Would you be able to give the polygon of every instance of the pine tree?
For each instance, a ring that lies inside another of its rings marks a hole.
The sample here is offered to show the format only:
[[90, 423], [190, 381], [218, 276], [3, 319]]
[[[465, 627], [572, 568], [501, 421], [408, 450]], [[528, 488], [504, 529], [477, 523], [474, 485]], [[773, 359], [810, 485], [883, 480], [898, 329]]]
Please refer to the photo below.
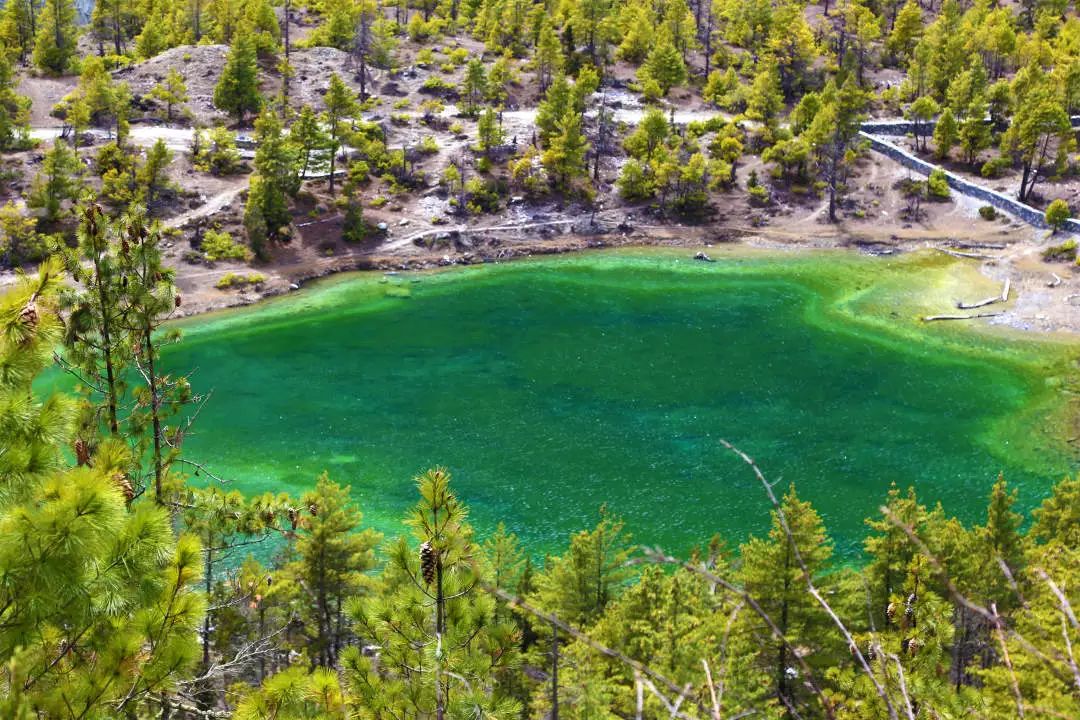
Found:
[[330, 164], [329, 187], [331, 195], [334, 195], [336, 162], [337, 156], [343, 145], [344, 129], [344, 121], [356, 114], [357, 110], [355, 96], [336, 73], [331, 73], [328, 90], [324, 97], [324, 102], [326, 109], [323, 123], [326, 127], [330, 143]]
[[911, 104], [905, 115], [913, 121], [915, 128], [914, 132], [916, 147], [925, 151], [927, 133], [925, 128], [929, 121], [940, 112], [940, 106], [930, 97], [925, 95], [920, 97]]
[[552, 137], [556, 134], [558, 125], [567, 112], [572, 111], [571, 100], [571, 91], [569, 83], [563, 74], [556, 76], [548, 88], [544, 99], [538, 107], [536, 117], [536, 125], [539, 132], [541, 146], [546, 147]]
[[5, 485], [0, 497], [0, 563], [5, 579], [0, 592], [0, 604], [7, 608], [0, 632], [0, 653], [5, 659], [1, 680], [6, 690], [0, 702], [0, 716], [99, 717], [134, 715], [144, 702], [167, 695], [190, 668], [196, 655], [195, 632], [204, 607], [193, 586], [200, 574], [198, 543], [189, 537], [174, 538], [167, 513], [147, 502], [128, 507], [121, 483], [129, 459], [123, 441], [108, 440], [76, 466], [69, 466], [61, 449], [71, 441], [71, 404], [58, 394], [42, 400], [31, 386], [61, 338], [57, 294], [63, 278], [59, 262], [49, 261], [0, 299], [0, 314], [5, 324], [0, 335], [0, 364], [21, 369], [0, 378], [1, 446], [14, 449], [0, 456], [0, 477]]
[[[257, 229], [265, 234], [258, 240], [260, 248], [264, 241], [278, 238], [291, 221], [287, 199], [299, 190], [299, 178], [297, 172], [297, 150], [284, 135], [282, 122], [275, 109], [267, 108], [260, 115], [255, 124], [257, 149], [254, 161], [255, 173], [251, 180], [247, 205], [253, 217], [258, 216]], [[255, 248], [256, 238], [249, 238]]]
[[954, 114], [950, 108], [945, 108], [938, 120], [933, 135], [935, 147], [935, 155], [940, 159], [947, 159], [956, 143], [958, 138], [958, 129]]
[[175, 107], [184, 105], [189, 100], [186, 84], [182, 75], [174, 68], [170, 68], [165, 78], [151, 89], [149, 96], [165, 105], [164, 119], [170, 123], [173, 119], [173, 112]]
[[581, 115], [572, 109], [565, 113], [557, 128], [556, 134], [551, 138], [549, 145], [543, 156], [543, 165], [554, 181], [556, 188], [565, 191], [569, 190], [574, 179], [587, 175], [587, 168], [585, 161], [589, 146], [581, 126]]
[[164, 191], [171, 191], [173, 187], [168, 178], [168, 168], [174, 156], [160, 137], [146, 152], [146, 159], [137, 172], [136, 181], [146, 202], [150, 203], [159, 200]]
[[687, 77], [687, 73], [683, 58], [673, 41], [670, 33], [665, 29], [660, 32], [658, 40], [651, 50], [645, 63], [639, 72], [639, 76], [643, 79], [649, 78], [656, 82], [660, 88], [662, 96], [666, 96], [670, 89], [684, 83]]
[[258, 84], [258, 71], [256, 46], [250, 32], [244, 31], [237, 34], [230, 50], [220, 78], [214, 90], [214, 106], [236, 117], [238, 123], [242, 124], [247, 116], [259, 111], [263, 103]]
[[330, 146], [330, 139], [322, 128], [316, 115], [309, 105], [304, 105], [296, 119], [289, 127], [289, 141], [298, 152], [299, 179], [305, 180], [309, 172], [323, 173], [328, 165], [327, 151]]
[[986, 102], [980, 94], [974, 98], [968, 109], [964, 120], [960, 125], [958, 132], [960, 146], [964, 154], [964, 158], [967, 163], [973, 165], [977, 162], [979, 153], [991, 146], [992, 142], [991, 126], [985, 121], [989, 110]]
[[832, 556], [832, 547], [819, 516], [808, 503], [800, 500], [792, 486], [779, 504], [791, 538], [785, 531], [778, 512], [773, 510], [771, 527], [767, 539], [752, 538], [741, 547], [742, 566], [741, 577], [746, 591], [759, 602], [765, 611], [774, 621], [785, 639], [781, 640], [771, 636], [769, 630], [759, 627], [759, 618], [747, 616], [752, 631], [769, 638], [756, 654], [759, 668], [771, 681], [769, 695], [781, 705], [800, 707], [804, 704], [806, 691], [802, 683], [794, 681], [791, 670], [795, 661], [791, 647], [819, 643], [827, 636], [823, 629], [828, 619], [807, 590], [803, 567], [817, 586]]
[[468, 115], [475, 116], [480, 102], [487, 93], [487, 77], [483, 62], [480, 58], [473, 58], [466, 66], [464, 77], [462, 83], [462, 93], [466, 103], [465, 108]]
[[487, 107], [480, 115], [478, 124], [476, 149], [486, 158], [490, 158], [491, 152], [503, 144], [504, 138], [502, 129], [497, 114], [491, 107]]
[[600, 521], [594, 529], [577, 533], [571, 537], [569, 550], [562, 556], [548, 559], [542, 572], [534, 580], [536, 588], [533, 600], [539, 608], [576, 627], [588, 627], [600, 618], [606, 607], [620, 595], [633, 575], [625, 564], [633, 548], [629, 534], [624, 531], [624, 522], [604, 507], [600, 507]]
[[0, 15], [0, 43], [13, 58], [17, 58], [20, 63], [25, 63], [29, 54], [33, 51], [38, 20], [38, 8], [36, 0], [13, 0], [5, 3]]
[[747, 116], [752, 119], [760, 121], [771, 127], [775, 122], [784, 105], [778, 69], [775, 59], [766, 56], [759, 61], [758, 70], [750, 87], [747, 99]]
[[358, 634], [381, 646], [378, 660], [363, 656], [355, 645], [343, 651], [341, 663], [356, 705], [377, 716], [432, 716], [439, 718], [468, 716], [509, 717], [519, 710], [517, 703], [498, 690], [495, 675], [516, 663], [517, 632], [514, 624], [497, 620], [494, 601], [479, 589], [485, 580], [466, 510], [449, 487], [450, 476], [444, 469], [430, 470], [417, 480], [420, 500], [405, 521], [412, 531], [415, 544], [402, 537], [391, 545], [380, 592], [349, 604]]
[[47, 223], [53, 223], [60, 219], [63, 202], [77, 199], [81, 185], [76, 175], [81, 169], [78, 158], [66, 142], [57, 137], [52, 147], [45, 155], [41, 170], [34, 180], [27, 198], [27, 206], [41, 211], [41, 219]]
[[346, 601], [355, 601], [365, 596], [375, 583], [366, 573], [376, 566], [374, 549], [380, 542], [381, 534], [369, 529], [361, 531], [362, 515], [349, 498], [349, 488], [334, 483], [324, 474], [318, 480], [313, 490], [304, 494], [300, 500], [300, 511], [303, 516], [295, 546], [296, 559], [287, 566], [286, 571], [302, 589], [297, 604], [297, 613], [302, 622], [311, 664], [331, 669], [336, 667], [340, 654], [350, 642], [352, 634], [345, 611]]
[[77, 29], [75, 24], [76, 14], [73, 0], [46, 0], [38, 20], [33, 53], [33, 64], [44, 72], [55, 75], [62, 75], [70, 71], [76, 56]]
[[544, 13], [540, 29], [534, 59], [536, 74], [539, 84], [539, 92], [542, 94], [547, 92], [552, 80], [563, 71], [563, 58], [562, 49], [555, 30], [548, 15]]
[[8, 52], [0, 51], [0, 151], [8, 151], [22, 149], [29, 145], [29, 116], [30, 100], [15, 92], [14, 66], [13, 68], [14, 56]]
[[1022, 201], [1028, 200], [1039, 180], [1055, 168], [1063, 167], [1069, 152], [1076, 145], [1070, 122], [1059, 93], [1045, 81], [1031, 88], [1019, 98], [1012, 124], [1002, 137], [1001, 145], [1003, 154], [1010, 155], [1021, 165], [1022, 173], [1018, 197]]

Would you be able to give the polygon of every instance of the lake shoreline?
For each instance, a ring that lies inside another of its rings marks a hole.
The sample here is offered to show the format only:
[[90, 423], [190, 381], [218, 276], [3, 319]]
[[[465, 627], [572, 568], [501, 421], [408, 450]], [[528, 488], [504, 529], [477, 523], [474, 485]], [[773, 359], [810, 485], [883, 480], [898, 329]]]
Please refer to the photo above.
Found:
[[268, 264], [265, 269], [270, 275], [265, 282], [226, 292], [200, 282], [200, 275], [178, 268], [177, 281], [185, 301], [175, 317], [190, 317], [229, 308], [248, 307], [263, 300], [295, 292], [312, 281], [350, 272], [411, 272], [507, 262], [601, 250], [663, 248], [686, 250], [688, 259], [702, 252], [707, 256], [721, 248], [750, 253], [769, 251], [799, 255], [824, 251], [845, 251], [861, 255], [895, 257], [930, 248], [955, 256], [958, 262], [978, 263], [981, 275], [1000, 284], [1009, 277], [1009, 301], [979, 310], [958, 310], [956, 304], [984, 300], [985, 288], [970, 288], [971, 297], [957, 297], [933, 312], [940, 315], [991, 315], [953, 322], [976, 328], [1003, 326], [1040, 336], [1060, 336], [1066, 343], [1080, 339], [1080, 280], [1073, 269], [1034, 260], [1041, 250], [1021, 240], [997, 258], [982, 252], [978, 242], [954, 238], [900, 238], [893, 234], [886, 240], [862, 234], [839, 233], [814, 237], [798, 236], [783, 230], [703, 227], [649, 228], [647, 232], [588, 234], [575, 233], [507, 242], [492, 252], [466, 252], [434, 250], [413, 247], [383, 252], [375, 249], [359, 249], [347, 255]]

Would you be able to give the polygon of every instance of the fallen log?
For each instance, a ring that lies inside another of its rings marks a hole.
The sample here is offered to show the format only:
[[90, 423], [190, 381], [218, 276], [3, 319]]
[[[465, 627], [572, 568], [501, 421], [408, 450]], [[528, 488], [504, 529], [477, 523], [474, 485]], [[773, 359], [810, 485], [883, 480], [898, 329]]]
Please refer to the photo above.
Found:
[[1009, 297], [1011, 285], [1011, 279], [1007, 278], [1004, 284], [1002, 292], [1000, 296], [993, 296], [974, 303], [966, 303], [962, 301], [957, 301], [956, 306], [959, 309], [974, 309], [986, 306], [1000, 302], [1007, 302]]
[[969, 315], [942, 315], [926, 316], [922, 318], [923, 322], [958, 320], [966, 320], [984, 318], [995, 317], [1004, 314], [1000, 312], [993, 312], [991, 313], [980, 313]]
[[955, 251], [940, 247], [935, 248], [941, 252], [954, 257], [970, 259], [988, 260], [997, 259], [992, 256], [980, 254]]
[[997, 303], [1002, 301], [1000, 296], [993, 296], [977, 302], [971, 303], [966, 303], [958, 300], [956, 304], [957, 309], [974, 309]]
[[1007, 245], [1003, 244], [992, 243], [972, 242], [953, 241], [949, 243], [953, 248], [968, 249], [976, 249], [999, 250], [1007, 249]]

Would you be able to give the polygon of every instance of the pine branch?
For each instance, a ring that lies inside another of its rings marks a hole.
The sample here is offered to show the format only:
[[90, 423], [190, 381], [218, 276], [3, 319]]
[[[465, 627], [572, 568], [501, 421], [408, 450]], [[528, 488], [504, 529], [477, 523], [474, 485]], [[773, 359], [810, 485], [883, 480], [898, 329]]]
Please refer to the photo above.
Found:
[[[788, 524], [781, 505], [773, 491], [773, 485], [769, 483], [753, 459], [724, 439], [720, 439], [719, 442], [749, 465], [755, 475], [764, 487], [803, 574], [803, 578], [811, 595], [825, 611], [843, 635], [851, 652], [856, 658], [863, 670], [874, 686], [875, 690], [886, 706], [890, 720], [898, 720], [898, 716], [889, 696], [877, 678], [865, 657], [854, 640], [850, 632], [817, 589]], [[831, 706], [826, 706], [827, 713], [832, 716]]]

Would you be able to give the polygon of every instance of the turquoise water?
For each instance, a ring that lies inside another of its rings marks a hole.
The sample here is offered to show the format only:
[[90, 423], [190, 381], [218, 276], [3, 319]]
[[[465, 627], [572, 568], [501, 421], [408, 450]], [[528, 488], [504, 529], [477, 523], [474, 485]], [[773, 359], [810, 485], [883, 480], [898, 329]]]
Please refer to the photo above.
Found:
[[328, 283], [254, 310], [226, 313], [185, 323], [185, 341], [165, 354], [172, 370], [195, 368], [194, 386], [214, 394], [186, 445], [186, 456], [206, 463], [244, 492], [304, 491], [323, 470], [352, 489], [368, 523], [395, 535], [404, 510], [415, 501], [413, 476], [434, 465], [447, 466], [481, 533], [502, 519], [537, 554], [561, 548], [571, 532], [592, 525], [602, 502], [623, 516], [637, 541], [682, 553], [719, 531], [733, 543], [768, 529], [767, 498], [747, 468], [716, 443], [724, 437], [753, 455], [771, 478], [793, 483], [820, 510], [841, 551], [852, 553], [891, 482], [915, 485], [922, 496], [971, 521], [982, 516], [989, 486], [1000, 471], [1020, 487], [1025, 508], [1076, 465], [1034, 426], [1048, 395], [1043, 377], [1007, 355], [950, 349], [948, 335], [889, 334], [839, 314], [839, 271], [865, 280], [846, 289], [864, 294], [898, 270], [881, 259], [803, 260], [763, 257], [704, 264], [664, 254], [614, 254], [540, 261], [385, 279], [373, 275]]

